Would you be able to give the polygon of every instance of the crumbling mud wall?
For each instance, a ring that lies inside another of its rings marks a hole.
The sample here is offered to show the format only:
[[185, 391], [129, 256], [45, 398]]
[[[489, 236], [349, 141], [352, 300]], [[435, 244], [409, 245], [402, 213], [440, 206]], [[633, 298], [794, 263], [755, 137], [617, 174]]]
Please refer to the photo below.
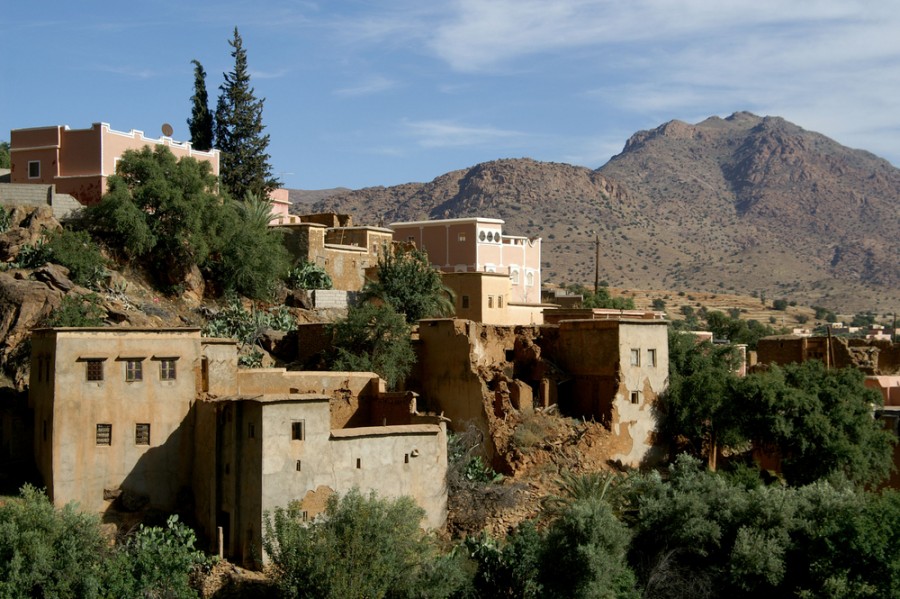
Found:
[[668, 378], [668, 353], [664, 323], [643, 346], [653, 345], [656, 367], [651, 377], [621, 369], [622, 351], [619, 341], [619, 323], [578, 323], [562, 335], [559, 326], [497, 326], [456, 319], [437, 319], [420, 322], [418, 382], [423, 409], [441, 413], [451, 420], [451, 429], [461, 431], [473, 423], [483, 434], [485, 452], [496, 469], [509, 473], [515, 470], [517, 457], [513, 441], [516, 428], [529, 413], [537, 409], [553, 409], [565, 415], [601, 423], [612, 435], [608, 459], [632, 466], [641, 464], [654, 443], [655, 422], [651, 409]]

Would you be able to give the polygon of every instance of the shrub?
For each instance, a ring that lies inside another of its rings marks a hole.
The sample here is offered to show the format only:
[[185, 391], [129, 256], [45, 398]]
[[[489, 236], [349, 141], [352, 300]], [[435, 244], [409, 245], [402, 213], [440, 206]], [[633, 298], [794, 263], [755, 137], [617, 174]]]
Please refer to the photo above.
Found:
[[292, 289], [302, 289], [306, 290], [315, 289], [321, 289], [325, 290], [333, 288], [333, 282], [323, 267], [317, 265], [309, 262], [305, 262], [292, 268], [288, 273], [286, 280], [287, 286]]
[[363, 301], [377, 300], [391, 305], [395, 311], [403, 315], [409, 324], [424, 318], [452, 315], [454, 311], [452, 292], [443, 285], [440, 273], [430, 265], [426, 252], [414, 250], [395, 254], [389, 246], [383, 246], [379, 256], [376, 274], [377, 279], [366, 283], [361, 293]]
[[48, 261], [61, 265], [68, 268], [71, 280], [79, 285], [92, 288], [97, 288], [105, 272], [105, 261], [98, 246], [87, 232], [64, 229], [50, 234], [46, 247], [49, 254]]
[[64, 296], [59, 307], [51, 312], [49, 316], [44, 320], [43, 325], [49, 327], [94, 327], [103, 325], [106, 312], [102, 305], [102, 299], [96, 294], [92, 293], [85, 295], [78, 295], [72, 294]]
[[788, 304], [788, 300], [784, 299], [777, 299], [773, 301], [773, 309], [781, 311], [787, 310]]

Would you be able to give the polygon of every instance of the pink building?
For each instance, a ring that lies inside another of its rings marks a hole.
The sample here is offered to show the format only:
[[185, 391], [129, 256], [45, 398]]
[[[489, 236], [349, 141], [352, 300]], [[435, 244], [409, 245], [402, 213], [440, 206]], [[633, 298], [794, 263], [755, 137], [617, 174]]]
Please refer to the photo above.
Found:
[[433, 265], [443, 272], [452, 273], [476, 272], [507, 274], [510, 282], [508, 302], [514, 304], [541, 304], [541, 239], [504, 235], [502, 231], [504, 220], [487, 218], [459, 218], [455, 219], [391, 223], [395, 241], [413, 243], [420, 249], [424, 249]]
[[71, 129], [67, 126], [52, 126], [12, 130], [10, 135], [11, 183], [55, 184], [57, 192], [72, 195], [83, 204], [88, 205], [98, 202], [107, 188], [107, 177], [115, 172], [117, 162], [126, 150], [138, 150], [146, 146], [165, 145], [177, 158], [188, 157], [209, 162], [215, 175], [219, 174], [219, 150], [207, 151], [193, 150], [190, 142], [178, 142], [166, 136], [157, 139], [145, 137], [142, 131], [132, 130], [127, 133], [113, 130], [107, 123], [95, 123], [88, 129]]

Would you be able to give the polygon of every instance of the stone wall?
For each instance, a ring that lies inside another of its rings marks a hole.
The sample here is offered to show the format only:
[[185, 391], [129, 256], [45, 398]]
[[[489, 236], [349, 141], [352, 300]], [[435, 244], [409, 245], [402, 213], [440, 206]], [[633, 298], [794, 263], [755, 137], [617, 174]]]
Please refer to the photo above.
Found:
[[63, 220], [76, 210], [80, 209], [82, 206], [72, 195], [56, 193], [54, 185], [28, 184], [0, 184], [0, 205], [7, 209], [18, 206], [26, 207], [51, 206], [53, 210], [53, 216], [58, 220]]

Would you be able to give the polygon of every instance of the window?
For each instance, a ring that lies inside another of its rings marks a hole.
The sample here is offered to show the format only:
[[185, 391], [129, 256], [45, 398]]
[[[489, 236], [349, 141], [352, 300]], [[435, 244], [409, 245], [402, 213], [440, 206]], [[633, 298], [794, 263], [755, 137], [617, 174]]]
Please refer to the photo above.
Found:
[[103, 360], [97, 359], [88, 359], [86, 362], [86, 381], [103, 381]]
[[481, 231], [479, 234], [479, 240], [483, 242], [486, 238], [486, 233], [485, 231]]
[[534, 286], [534, 273], [529, 271], [526, 275], [526, 286]]
[[301, 460], [296, 460], [295, 469], [298, 472], [302, 471], [302, 464]]
[[462, 309], [468, 309], [469, 307], [469, 296], [465, 295], [464, 294], [461, 298], [461, 305]]
[[415, 243], [415, 236], [408, 236], [407, 241], [410, 243]]
[[464, 233], [459, 233], [458, 236], [458, 242], [465, 242], [466, 240], [466, 234]]
[[248, 437], [252, 439], [255, 438], [255, 424], [253, 423], [249, 423], [248, 426]]
[[361, 469], [361, 460], [362, 459], [358, 458], [356, 460], [356, 467], [357, 469]]
[[640, 349], [630, 349], [630, 366], [640, 366]]
[[40, 161], [28, 161], [28, 179], [35, 179], [40, 178], [41, 174], [41, 166]]
[[96, 424], [96, 445], [109, 446], [111, 445], [111, 432], [112, 424]]
[[493, 308], [493, 303], [494, 297], [491, 295], [489, 295], [488, 298], [488, 302], [487, 307], [489, 308]]
[[176, 359], [167, 358], [160, 360], [160, 380], [176, 380]]
[[128, 359], [125, 364], [126, 368], [125, 379], [129, 382], [142, 381], [142, 360], [138, 359]]
[[657, 356], [656, 349], [647, 349], [647, 359], [649, 367], [657, 367]]
[[305, 421], [295, 421], [291, 423], [291, 440], [304, 440], [305, 426]]
[[150, 423], [137, 423], [135, 431], [135, 445], [150, 445]]
[[632, 391], [630, 394], [630, 400], [632, 404], [638, 404], [640, 400], [639, 392], [637, 391]]
[[519, 284], [520, 276], [520, 271], [517, 269], [511, 269], [510, 272], [510, 277], [512, 284], [517, 285]]
[[502, 308], [503, 306], [503, 296], [501, 295], [502, 296], [497, 296], [497, 306], [498, 308]]

